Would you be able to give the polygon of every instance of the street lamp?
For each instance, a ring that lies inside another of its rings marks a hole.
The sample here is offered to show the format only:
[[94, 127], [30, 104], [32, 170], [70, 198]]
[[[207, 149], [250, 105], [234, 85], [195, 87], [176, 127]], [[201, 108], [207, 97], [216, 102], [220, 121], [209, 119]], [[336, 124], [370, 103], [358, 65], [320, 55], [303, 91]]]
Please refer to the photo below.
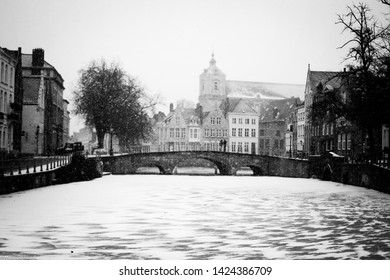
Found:
[[39, 139], [40, 127], [41, 126], [37, 125], [36, 130], [36, 153], [38, 156], [39, 148]]

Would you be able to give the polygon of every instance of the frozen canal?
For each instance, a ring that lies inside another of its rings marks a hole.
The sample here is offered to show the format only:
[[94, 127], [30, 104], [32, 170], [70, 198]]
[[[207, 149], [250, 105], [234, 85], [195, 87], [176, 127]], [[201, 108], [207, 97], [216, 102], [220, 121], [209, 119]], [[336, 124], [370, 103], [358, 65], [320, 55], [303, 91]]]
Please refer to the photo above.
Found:
[[270, 177], [179, 176], [138, 175], [111, 175], [91, 181], [60, 185], [0, 196], [0, 259], [115, 259], [119, 258], [134, 259], [352, 259], [390, 259], [390, 195], [362, 188], [310, 179], [293, 179]]

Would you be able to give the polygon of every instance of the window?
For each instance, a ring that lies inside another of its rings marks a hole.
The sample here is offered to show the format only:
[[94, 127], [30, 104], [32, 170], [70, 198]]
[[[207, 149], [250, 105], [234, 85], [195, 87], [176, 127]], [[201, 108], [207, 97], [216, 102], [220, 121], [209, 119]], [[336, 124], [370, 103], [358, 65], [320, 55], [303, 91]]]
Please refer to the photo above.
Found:
[[206, 150], [209, 151], [211, 150], [211, 147], [210, 142], [206, 142]]
[[232, 128], [232, 136], [236, 136], [236, 128]]
[[276, 136], [280, 137], [280, 130], [277, 130], [276, 132]]
[[242, 128], [239, 128], [238, 131], [238, 136], [241, 137], [242, 137]]
[[218, 90], [218, 82], [216, 81], [214, 81], [214, 90]]
[[176, 125], [179, 125], [180, 123], [180, 118], [178, 117], [176, 117]]
[[238, 150], [237, 148], [238, 153], [242, 153], [242, 142], [238, 142]]
[[330, 126], [330, 135], [333, 135], [333, 122]]
[[222, 130], [221, 129], [217, 129], [217, 137], [221, 137], [222, 135]]
[[239, 124], [242, 124], [243, 122], [242, 118], [239, 118]]
[[246, 142], [244, 144], [244, 152], [247, 153], [249, 152], [249, 144], [250, 143]]
[[346, 134], [344, 134], [346, 133], [342, 134], [342, 150], [346, 150]]
[[181, 129], [177, 128], [175, 130], [175, 138], [180, 138], [180, 130]]
[[284, 140], [280, 140], [279, 143], [279, 149], [282, 150], [284, 149]]
[[273, 149], [276, 150], [278, 150], [279, 146], [279, 140], [277, 139], [274, 140], [274, 145]]
[[211, 122], [210, 120], [211, 124], [211, 125], [215, 125], [215, 117], [211, 117]]
[[236, 142], [232, 142], [232, 147], [231, 148], [232, 152], [236, 152]]
[[259, 132], [260, 136], [264, 136], [265, 135], [265, 131], [262, 129], [260, 129]]
[[269, 140], [270, 139], [265, 139], [265, 149], [268, 150], [269, 150], [270, 145]]
[[0, 94], [0, 112], [3, 112], [3, 92], [1, 89]]
[[220, 125], [221, 123], [221, 117], [217, 117], [216, 120], [217, 125]]
[[256, 125], [256, 119], [252, 119], [252, 124], [255, 125]]
[[186, 129], [185, 128], [181, 128], [181, 138], [185, 138], [186, 136]]
[[250, 119], [245, 119], [245, 124], [249, 124], [250, 123]]
[[349, 133], [345, 136], [347, 136], [347, 150], [351, 150], [351, 133]]
[[256, 137], [256, 129], [251, 129], [251, 137]]
[[194, 137], [192, 138], [198, 139], [198, 129], [194, 129]]
[[9, 80], [8, 73], [8, 66], [6, 63], [5, 68], [5, 75], [3, 79], [3, 82], [7, 84]]
[[228, 131], [229, 130], [225, 129], [223, 131], [223, 137], [228, 137]]
[[10, 80], [9, 84], [11, 88], [12, 87], [14, 86], [14, 70], [11, 66], [10, 71]]
[[205, 137], [209, 137], [210, 133], [210, 130], [209, 129], [205, 129]]
[[245, 132], [245, 137], [249, 137], [249, 129], [245, 129], [244, 134]]
[[4, 78], [4, 62], [1, 62], [1, 71], [0, 82], [3, 82]]
[[341, 150], [341, 139], [342, 135], [340, 134], [338, 134], [338, 138], [337, 149], [340, 150]]
[[235, 124], [236, 124], [236, 118], [232, 118], [232, 123]]
[[264, 139], [260, 139], [260, 143], [259, 145], [260, 147], [259, 146], [260, 150], [264, 150]]
[[215, 137], [216, 135], [216, 129], [212, 129], [211, 132], [211, 137]]

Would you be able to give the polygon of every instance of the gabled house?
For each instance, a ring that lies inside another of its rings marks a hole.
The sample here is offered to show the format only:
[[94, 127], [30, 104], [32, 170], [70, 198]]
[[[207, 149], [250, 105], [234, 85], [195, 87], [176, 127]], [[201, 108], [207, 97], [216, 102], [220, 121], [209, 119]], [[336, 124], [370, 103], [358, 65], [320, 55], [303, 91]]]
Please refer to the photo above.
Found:
[[220, 145], [225, 142], [223, 141], [229, 142], [228, 132], [229, 128], [229, 124], [226, 118], [224, 113], [220, 107], [221, 106], [216, 106], [208, 112], [204, 113], [203, 118], [203, 125], [202, 142], [204, 149], [208, 150], [217, 151], [221, 151], [225, 150], [224, 145]]
[[227, 118], [229, 123], [229, 151], [232, 152], [243, 153], [258, 154], [258, 112], [250, 106], [245, 100], [241, 99], [229, 99], [228, 102]]

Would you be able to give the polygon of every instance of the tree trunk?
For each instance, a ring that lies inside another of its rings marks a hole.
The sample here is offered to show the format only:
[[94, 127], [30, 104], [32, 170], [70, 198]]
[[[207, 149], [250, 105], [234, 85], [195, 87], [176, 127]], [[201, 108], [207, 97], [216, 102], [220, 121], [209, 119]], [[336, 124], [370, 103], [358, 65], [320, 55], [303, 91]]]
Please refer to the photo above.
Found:
[[104, 136], [106, 132], [105, 131], [103, 128], [96, 126], [96, 130], [98, 141], [98, 149], [100, 149], [104, 148]]

